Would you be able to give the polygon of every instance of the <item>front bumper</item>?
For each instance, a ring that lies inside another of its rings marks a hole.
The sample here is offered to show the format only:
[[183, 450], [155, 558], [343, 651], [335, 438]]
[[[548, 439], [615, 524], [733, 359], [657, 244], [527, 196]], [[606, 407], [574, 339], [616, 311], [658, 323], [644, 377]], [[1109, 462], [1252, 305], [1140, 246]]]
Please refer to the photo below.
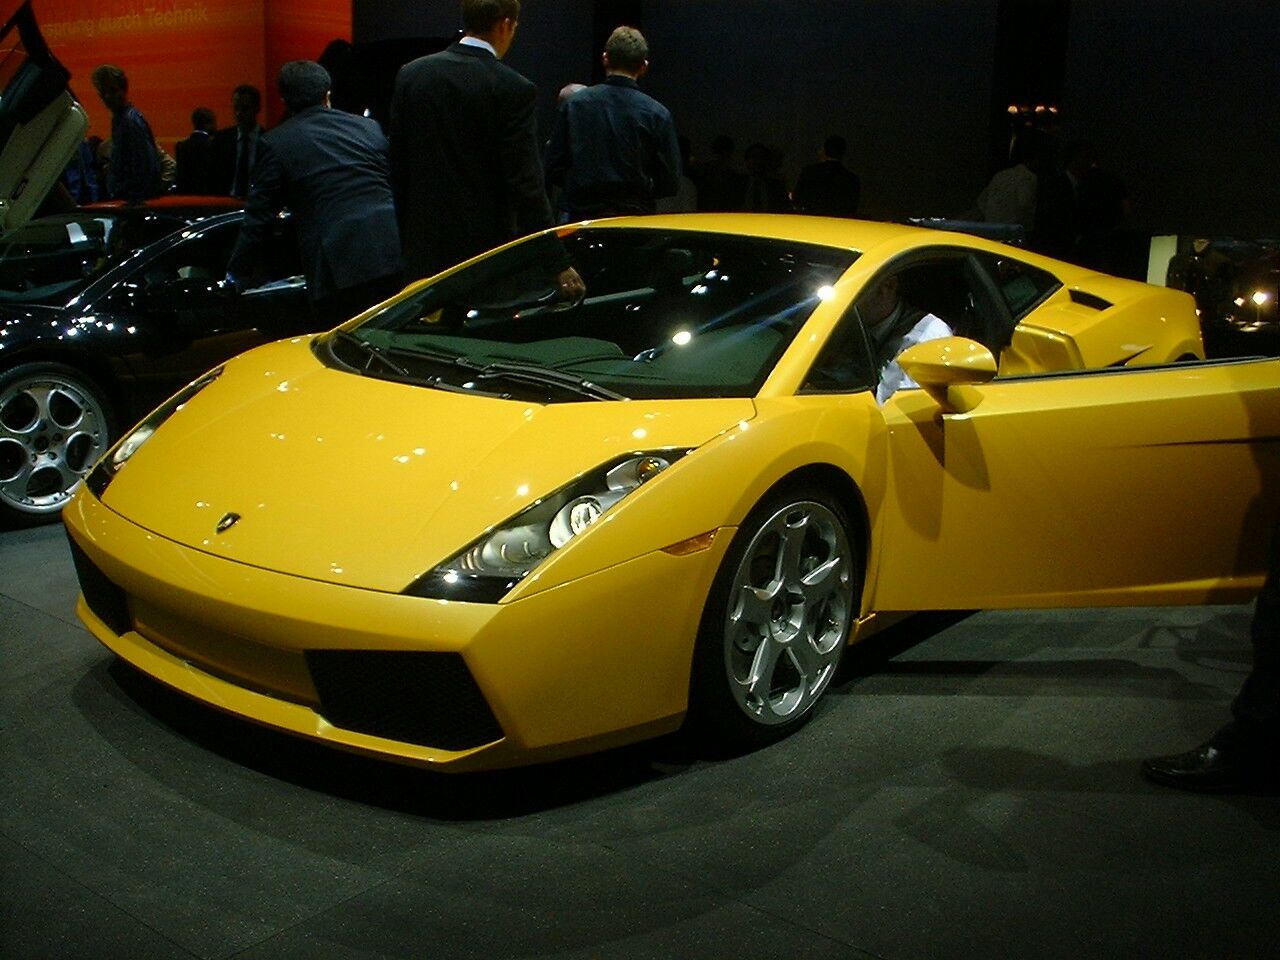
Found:
[[83, 588], [76, 612], [97, 640], [143, 672], [204, 703], [257, 722], [349, 750], [450, 771], [513, 766], [601, 749], [668, 732], [679, 726], [686, 709], [693, 642], [708, 590], [733, 533], [723, 529], [702, 552], [680, 557], [657, 551], [507, 604], [478, 604], [426, 599], [335, 585], [264, 570], [188, 548], [132, 524], [83, 489], [63, 513]]

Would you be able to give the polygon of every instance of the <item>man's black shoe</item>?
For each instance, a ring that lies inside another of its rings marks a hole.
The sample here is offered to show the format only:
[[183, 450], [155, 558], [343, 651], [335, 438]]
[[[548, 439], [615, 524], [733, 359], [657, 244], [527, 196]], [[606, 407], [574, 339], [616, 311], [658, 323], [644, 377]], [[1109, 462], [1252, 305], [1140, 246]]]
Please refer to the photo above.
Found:
[[1265, 790], [1272, 793], [1279, 785], [1276, 765], [1267, 757], [1260, 758], [1256, 753], [1238, 748], [1226, 748], [1210, 742], [1188, 752], [1144, 760], [1141, 767], [1143, 775], [1157, 783], [1181, 789], [1209, 793], [1221, 793]]

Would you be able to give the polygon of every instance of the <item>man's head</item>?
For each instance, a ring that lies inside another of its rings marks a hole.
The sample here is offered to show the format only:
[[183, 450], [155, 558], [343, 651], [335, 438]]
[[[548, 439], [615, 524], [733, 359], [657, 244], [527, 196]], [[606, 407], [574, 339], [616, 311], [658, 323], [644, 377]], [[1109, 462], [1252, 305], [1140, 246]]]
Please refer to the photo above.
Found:
[[873, 329], [889, 318], [899, 303], [898, 278], [896, 274], [890, 274], [875, 282], [871, 289], [860, 297], [857, 304], [859, 313], [864, 323], [869, 329]]
[[289, 111], [294, 114], [318, 105], [327, 104], [331, 85], [331, 78], [327, 70], [318, 63], [308, 60], [296, 60], [285, 64], [279, 72], [277, 80], [279, 92]]
[[847, 148], [847, 143], [844, 137], [837, 135], [831, 135], [825, 140], [823, 148], [823, 156], [827, 159], [839, 161], [844, 158]]
[[1012, 164], [1021, 164], [1036, 173], [1051, 169], [1054, 155], [1054, 140], [1049, 134], [1037, 127], [1028, 127], [1017, 132], [1010, 149], [1010, 160]]
[[128, 80], [123, 70], [112, 64], [103, 64], [94, 69], [91, 80], [104, 105], [113, 113], [119, 113], [128, 103]]
[[462, 17], [465, 34], [487, 41], [493, 46], [499, 58], [505, 57], [513, 41], [520, 14], [520, 0], [462, 0]]
[[261, 93], [257, 87], [249, 84], [241, 84], [234, 89], [232, 95], [232, 109], [235, 120], [236, 126], [245, 131], [249, 131], [257, 127], [257, 118], [261, 108]]
[[214, 111], [208, 107], [198, 107], [193, 110], [191, 117], [191, 122], [193, 129], [210, 133], [216, 131], [216, 117]]
[[646, 72], [648, 67], [648, 44], [639, 30], [629, 26], [619, 26], [611, 34], [606, 43], [602, 60], [606, 73], [620, 73], [637, 79]]
[[1092, 142], [1084, 139], [1070, 141], [1063, 150], [1062, 163], [1064, 169], [1079, 180], [1091, 169], [1097, 165], [1097, 154]]

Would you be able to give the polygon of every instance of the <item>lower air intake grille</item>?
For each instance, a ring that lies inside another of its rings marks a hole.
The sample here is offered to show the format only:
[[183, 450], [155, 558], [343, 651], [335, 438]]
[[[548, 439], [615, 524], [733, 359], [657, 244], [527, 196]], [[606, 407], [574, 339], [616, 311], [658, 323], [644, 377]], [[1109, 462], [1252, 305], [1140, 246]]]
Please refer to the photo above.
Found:
[[343, 650], [307, 651], [306, 662], [321, 702], [320, 713], [335, 726], [384, 738], [448, 750], [462, 750], [492, 742], [504, 736], [502, 730], [459, 653]]
[[70, 548], [82, 593], [90, 610], [118, 636], [132, 630], [132, 622], [128, 609], [125, 593], [101, 572], [78, 545], [68, 536]]

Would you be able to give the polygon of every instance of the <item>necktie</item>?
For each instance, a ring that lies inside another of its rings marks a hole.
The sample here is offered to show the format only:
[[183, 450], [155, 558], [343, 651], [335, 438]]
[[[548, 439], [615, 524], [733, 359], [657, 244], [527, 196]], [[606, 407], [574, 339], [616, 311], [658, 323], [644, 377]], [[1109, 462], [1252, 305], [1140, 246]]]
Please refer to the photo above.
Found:
[[250, 145], [249, 136], [242, 133], [239, 137], [237, 161], [233, 184], [232, 195], [242, 198], [247, 196], [249, 184], [249, 151]]

